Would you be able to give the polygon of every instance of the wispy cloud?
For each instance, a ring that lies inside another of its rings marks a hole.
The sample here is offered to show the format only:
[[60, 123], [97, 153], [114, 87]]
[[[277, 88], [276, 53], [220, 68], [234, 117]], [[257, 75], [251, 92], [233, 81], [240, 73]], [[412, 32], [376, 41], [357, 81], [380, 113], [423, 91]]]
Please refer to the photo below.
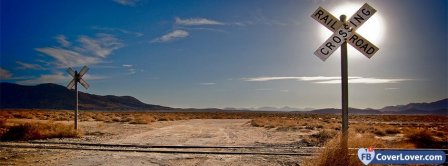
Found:
[[37, 51], [45, 54], [54, 58], [55, 62], [52, 63], [61, 68], [66, 67], [76, 67], [84, 65], [88, 65], [101, 63], [102, 61], [101, 59], [97, 57], [87, 56], [81, 55], [80, 53], [66, 49], [49, 47], [44, 47], [46, 48], [38, 48], [36, 49]]
[[118, 49], [124, 46], [119, 39], [115, 38], [114, 36], [109, 34], [100, 33], [96, 35], [96, 38], [92, 38], [87, 36], [81, 36], [78, 40], [82, 45], [81, 51], [85, 51], [101, 57], [104, 58], [111, 54], [114, 50]]
[[[257, 77], [247, 78], [243, 78], [243, 80], [248, 81], [265, 81], [282, 80], [291, 80], [308, 81], [312, 81], [327, 80], [340, 79], [340, 77], [333, 77], [319, 76], [316, 76], [312, 77]], [[351, 78], [360, 78], [358, 77], [348, 77]]]
[[[55, 38], [60, 43], [63, 48], [56, 46], [50, 47], [36, 48], [35, 50], [53, 58], [54, 58], [54, 62], [47, 62], [50, 64], [55, 65], [60, 68], [67, 67], [76, 67], [84, 65], [89, 65], [102, 63], [105, 58], [110, 55], [116, 50], [124, 46], [121, 41], [112, 35], [102, 33], [98, 33], [95, 37], [91, 37], [83, 35], [78, 38], [78, 44], [76, 45], [71, 44], [71, 42], [66, 39], [64, 35], [60, 35]], [[22, 64], [19, 64], [23, 67], [26, 67]]]
[[19, 61], [17, 61], [15, 62], [21, 66], [17, 67], [17, 69], [26, 70], [26, 69], [39, 70], [45, 70], [45, 68], [38, 64], [32, 64]]
[[[262, 82], [266, 81], [283, 80], [288, 80], [307, 81], [312, 81], [313, 83], [326, 84], [340, 84], [341, 82], [340, 77], [336, 76], [329, 77], [323, 76], [315, 76], [311, 77], [258, 77], [246, 78], [242, 78], [242, 80], [252, 82]], [[396, 79], [372, 78], [367, 78], [355, 76], [353, 77], [348, 77], [348, 82], [354, 84], [378, 84], [393, 83], [397, 83], [405, 81], [409, 81], [413, 79], [400, 79], [402, 78]]]
[[388, 87], [390, 88], [385, 88], [385, 90], [397, 90], [401, 88], [393, 87]]
[[69, 47], [71, 44], [72, 43], [68, 41], [64, 35], [59, 35], [55, 37], [55, 38], [59, 44], [60, 44], [64, 47]]
[[92, 27], [92, 29], [101, 31], [105, 31], [115, 33], [119, 32], [117, 33], [119, 33], [132, 35], [136, 37], [140, 37], [145, 35], [144, 34], [140, 32], [137, 32], [123, 29], [119, 28], [113, 28], [105, 27], [96, 26]]
[[[393, 83], [397, 83], [405, 81], [408, 81], [412, 79], [393, 79], [375, 78], [358, 78], [350, 79], [349, 77], [348, 82], [348, 83], [355, 84], [380, 84]], [[332, 80], [316, 82], [316, 83], [323, 84], [339, 84], [341, 83], [340, 79], [336, 80]]]
[[5, 69], [0, 67], [0, 79], [10, 79], [12, 77], [12, 73]]
[[173, 41], [178, 39], [185, 38], [189, 36], [189, 32], [182, 30], [175, 30], [173, 31], [168, 33], [158, 38], [152, 40], [151, 42], [154, 43], [163, 43]]
[[207, 86], [211, 85], [215, 85], [216, 83], [211, 82], [207, 82], [205, 83], [200, 83], [200, 85], [204, 85]]
[[127, 64], [126, 64], [121, 65], [125, 68], [127, 68], [125, 69], [129, 72], [126, 74], [131, 75], [138, 73], [137, 72], [137, 71], [134, 67], [133, 65]]
[[128, 6], [135, 7], [140, 0], [112, 0], [115, 2], [119, 4], [124, 6]]
[[224, 25], [224, 23], [218, 21], [205, 18], [194, 18], [182, 19], [178, 17], [176, 17], [175, 20], [175, 24], [180, 25], [194, 26], [195, 25]]

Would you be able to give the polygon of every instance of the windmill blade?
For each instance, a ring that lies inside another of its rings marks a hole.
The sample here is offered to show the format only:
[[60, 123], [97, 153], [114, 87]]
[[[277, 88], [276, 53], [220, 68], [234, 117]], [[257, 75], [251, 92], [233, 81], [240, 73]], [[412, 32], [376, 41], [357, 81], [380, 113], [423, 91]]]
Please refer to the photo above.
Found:
[[79, 74], [79, 77], [81, 77], [90, 69], [86, 66], [83, 66], [83, 67], [78, 74]]
[[74, 86], [76, 82], [75, 79], [72, 79], [68, 85], [67, 86], [68, 89], [72, 89]]
[[75, 72], [70, 66], [67, 70], [68, 73], [73, 77], [75, 77]]
[[79, 81], [81, 85], [87, 89], [91, 86], [85, 81], [81, 78]]

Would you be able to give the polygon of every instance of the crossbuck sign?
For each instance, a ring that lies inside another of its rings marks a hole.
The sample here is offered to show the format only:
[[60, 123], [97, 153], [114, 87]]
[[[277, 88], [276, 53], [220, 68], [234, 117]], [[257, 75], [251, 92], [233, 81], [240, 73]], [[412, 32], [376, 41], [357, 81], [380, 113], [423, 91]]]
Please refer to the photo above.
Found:
[[377, 47], [357, 33], [355, 31], [373, 15], [377, 11], [366, 3], [345, 23], [344, 23], [331, 14], [326, 10], [320, 7], [310, 16], [330, 30], [335, 33], [330, 37], [313, 53], [317, 56], [324, 61], [337, 49], [341, 46], [343, 42], [347, 42], [367, 57], [370, 58], [378, 51], [378, 47]]
[[[378, 48], [363, 37], [355, 32], [358, 28], [370, 18], [370, 17], [377, 11], [366, 3], [347, 21], [345, 15], [341, 15], [340, 20], [321, 7], [320, 7], [310, 16], [330, 30], [334, 32], [332, 36], [325, 41], [314, 53], [317, 56], [324, 61], [337, 49], [341, 46], [341, 68], [342, 112], [342, 128], [341, 147], [343, 156], [348, 156], [348, 111], [349, 107], [348, 100], [348, 73], [347, 42], [363, 54], [369, 58], [371, 58], [378, 50]], [[341, 160], [348, 162], [348, 157]]]
[[83, 87], [87, 89], [89, 88], [89, 84], [83, 79], [82, 80], [82, 75], [83, 77], [85, 73], [86, 74], [89, 69], [87, 66], [83, 66], [79, 73], [76, 71], [74, 71], [70, 66], [67, 70], [67, 71], [73, 78], [68, 85], [67, 88], [70, 89], [74, 88], [76, 92], [76, 105], [74, 123], [74, 128], [77, 129], [78, 129], [78, 94], [77, 83], [79, 82]]

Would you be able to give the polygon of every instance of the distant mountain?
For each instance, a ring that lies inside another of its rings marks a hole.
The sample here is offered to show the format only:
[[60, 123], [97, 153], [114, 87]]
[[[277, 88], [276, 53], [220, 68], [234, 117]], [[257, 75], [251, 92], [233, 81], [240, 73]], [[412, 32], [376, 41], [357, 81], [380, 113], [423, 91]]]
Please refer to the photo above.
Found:
[[[363, 109], [349, 108], [349, 114], [355, 114], [364, 115], [368, 114], [370, 115], [377, 114], [381, 114], [383, 113], [377, 110], [371, 109]], [[307, 111], [307, 113], [320, 114], [341, 114], [341, 109], [329, 108], [325, 108], [327, 109], [318, 109], [310, 111]]]
[[414, 113], [423, 112], [430, 112], [438, 110], [448, 110], [448, 97], [447, 99], [443, 99], [438, 101], [427, 103], [411, 103], [406, 105], [388, 106], [381, 109], [379, 111], [391, 113], [396, 112], [416, 112]]
[[[73, 90], [69, 90], [63, 86], [55, 84], [42, 84], [34, 86], [27, 86], [10, 83], [0, 83], [0, 108], [24, 108], [29, 109], [33, 108], [38, 109], [75, 109], [75, 93]], [[102, 96], [81, 92], [79, 92], [79, 108], [82, 110], [163, 110], [172, 109], [172, 108], [156, 105], [146, 104], [131, 96], [111, 96], [113, 95]]]
[[[349, 108], [349, 114], [367, 114], [371, 115], [380, 114], [400, 114], [409, 115], [422, 114], [431, 115], [429, 114], [436, 115], [444, 115], [448, 116], [448, 98], [437, 101], [428, 103], [411, 103], [406, 105], [388, 106], [378, 110], [374, 109], [365, 109]], [[324, 109], [318, 109], [310, 111], [305, 111], [302, 113], [321, 114], [340, 114], [342, 109], [330, 108]]]
[[288, 112], [295, 111], [309, 111], [314, 109], [312, 108], [297, 108], [285, 106], [283, 107], [265, 107], [247, 108], [239, 108], [227, 107], [222, 109], [227, 110], [242, 110], [259, 111], [284, 111]]
[[[42, 84], [34, 86], [27, 86], [10, 83], [0, 83], [0, 109], [9, 108], [38, 109], [73, 109], [75, 106], [75, 92], [63, 86], [55, 84]], [[299, 108], [283, 107], [279, 108], [275, 107], [243, 108], [235, 108], [215, 109], [217, 108], [201, 109], [190, 108], [182, 109], [175, 109], [158, 105], [146, 104], [131, 96], [117, 96], [109, 95], [103, 96], [79, 92], [79, 108], [82, 110], [109, 110], [124, 111], [129, 110], [144, 111], [148, 110], [169, 111], [182, 111], [205, 112], [219, 112], [223, 111], [227, 112], [256, 111], [279, 111], [316, 114], [341, 114], [341, 109], [330, 108], [313, 110], [308, 108], [303, 109]], [[381, 109], [365, 109], [349, 108], [349, 114], [369, 114], [373, 115], [378, 114], [427, 114], [448, 115], [448, 98], [437, 101], [428, 103], [411, 103], [406, 105], [388, 106]]]

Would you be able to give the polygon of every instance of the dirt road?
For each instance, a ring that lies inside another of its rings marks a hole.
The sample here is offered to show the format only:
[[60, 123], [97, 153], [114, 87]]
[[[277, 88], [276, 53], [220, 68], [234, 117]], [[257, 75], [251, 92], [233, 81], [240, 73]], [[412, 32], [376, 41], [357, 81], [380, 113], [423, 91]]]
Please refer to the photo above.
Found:
[[[229, 146], [259, 146], [272, 147], [272, 149], [255, 149], [255, 151], [274, 151], [285, 147], [287, 151], [294, 152], [298, 146], [298, 142], [303, 135], [312, 134], [314, 131], [279, 131], [275, 129], [268, 129], [250, 126], [250, 120], [244, 119], [194, 119], [192, 120], [170, 121], [155, 122], [147, 125], [139, 125], [119, 123], [87, 122], [81, 122], [81, 127], [86, 133], [85, 137], [78, 139], [55, 139], [45, 140], [45, 142], [74, 142], [97, 143], [120, 144], [159, 145]], [[9, 154], [0, 159], [1, 164], [11, 164], [15, 163], [20, 164], [45, 165], [296, 165], [304, 156], [298, 156], [282, 155], [278, 156], [262, 155], [227, 155], [205, 154], [172, 154], [129, 152], [91, 151], [58, 150], [50, 149], [10, 149], [2, 148], [2, 152]]]

